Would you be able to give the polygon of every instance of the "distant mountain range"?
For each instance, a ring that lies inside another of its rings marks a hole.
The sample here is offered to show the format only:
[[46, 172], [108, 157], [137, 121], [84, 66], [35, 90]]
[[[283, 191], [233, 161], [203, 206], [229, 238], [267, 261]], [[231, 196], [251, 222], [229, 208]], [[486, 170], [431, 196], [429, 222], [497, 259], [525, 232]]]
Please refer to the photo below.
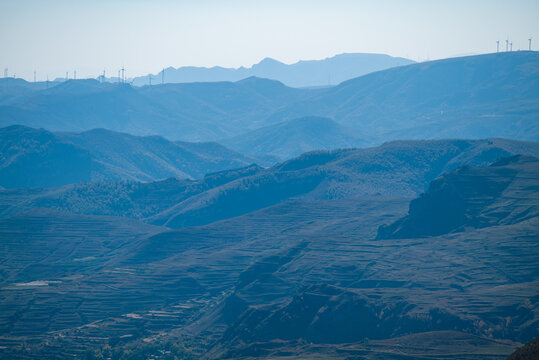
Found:
[[131, 135], [100, 129], [79, 133], [52, 133], [42, 129], [34, 129], [21, 126], [11, 126], [0, 129], [0, 185], [6, 188], [23, 187], [52, 187], [75, 183], [101, 180], [116, 181], [152, 181], [173, 177], [188, 179], [198, 179], [208, 173], [245, 166], [257, 162], [265, 165], [265, 158], [258, 159], [240, 154], [215, 143], [201, 143], [171, 142], [159, 136], [138, 137]]
[[[82, 131], [101, 128], [138, 135], [161, 135], [171, 140], [194, 141], [213, 141], [238, 137], [251, 131], [307, 116], [327, 117], [351, 131], [367, 145], [375, 145], [394, 139], [478, 138], [499, 137], [534, 141], [539, 139], [539, 70], [539, 52], [520, 51], [449, 59], [398, 67], [369, 74], [326, 89], [298, 89], [288, 87], [277, 81], [257, 78], [250, 78], [235, 82], [168, 84], [155, 86], [133, 87], [126, 84], [102, 84], [94, 80], [71, 80], [47, 89], [40, 89], [14, 84], [13, 79], [0, 79], [3, 99], [0, 103], [0, 126], [18, 124], [55, 131]], [[269, 127], [268, 138], [277, 129]], [[1, 85], [6, 80], [13, 86]], [[290, 128], [283, 125], [283, 132]], [[259, 132], [256, 137], [265, 136]]]
[[[138, 88], [123, 84], [100, 83], [95, 80], [70, 80], [51, 88], [30, 92], [13, 99], [0, 106], [0, 126], [16, 124], [56, 131], [82, 131], [101, 128], [138, 135], [161, 135], [171, 140], [196, 141], [211, 141], [221, 138], [237, 135], [251, 128], [254, 129], [268, 124], [264, 119], [277, 109], [312, 95], [316, 90], [301, 90], [287, 87], [276, 81], [254, 78], [250, 78], [237, 82], [174, 84]], [[14, 79], [7, 79], [10, 83]]]
[[470, 138], [499, 137], [528, 140], [539, 140], [539, 134], [539, 52], [523, 51], [447, 59], [405, 66], [374, 73], [348, 81], [279, 110], [272, 115], [270, 120], [281, 121], [307, 115], [313, 115], [329, 117], [360, 134], [363, 139], [379, 142], [395, 139]]
[[157, 74], [137, 77], [131, 80], [133, 85], [138, 86], [150, 85], [150, 76], [153, 84], [170, 83], [236, 81], [255, 76], [279, 81], [290, 87], [314, 87], [335, 85], [347, 80], [373, 72], [399, 66], [411, 64], [415, 62], [408, 59], [379, 54], [349, 53], [351, 54], [342, 54], [321, 60], [314, 60], [302, 61], [289, 65], [270, 58], [266, 58], [249, 68], [242, 67], [238, 68], [226, 68], [217, 66], [212, 68], [194, 67], [167, 68]]
[[[165, 69], [166, 81], [196, 78], [198, 82], [142, 86], [86, 80], [32, 83], [12, 78], [0, 79], [0, 359], [333, 359], [395, 360], [399, 359], [500, 360], [539, 334], [539, 52], [515, 51], [396, 66], [402, 60], [376, 55], [343, 55], [330, 59], [286, 65], [267, 59], [249, 69]], [[525, 358], [537, 348], [536, 340], [515, 353], [512, 358]], [[355, 76], [359, 70], [370, 72], [333, 86], [312, 86]], [[236, 81], [202, 82], [220, 77]]]

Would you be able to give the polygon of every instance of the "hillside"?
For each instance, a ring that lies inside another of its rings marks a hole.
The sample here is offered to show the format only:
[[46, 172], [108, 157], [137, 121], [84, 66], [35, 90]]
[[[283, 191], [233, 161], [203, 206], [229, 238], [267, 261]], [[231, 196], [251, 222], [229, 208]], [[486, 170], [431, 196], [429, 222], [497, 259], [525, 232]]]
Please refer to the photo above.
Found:
[[[289, 65], [270, 58], [266, 58], [249, 68], [242, 67], [235, 69], [216, 66], [211, 68], [191, 67], [170, 68], [165, 69], [165, 83], [171, 83], [238, 81], [253, 76], [275, 80], [292, 87], [309, 87], [326, 86], [338, 83], [373, 72], [393, 67], [411, 64], [412, 60], [394, 57], [382, 54], [369, 54], [353, 53], [351, 54], [342, 54], [320, 60], [301, 61]], [[149, 76], [152, 76], [153, 84], [162, 82], [162, 71], [157, 74], [133, 78], [133, 84], [137, 86], [149, 85]]]
[[454, 232], [461, 232], [471, 228], [480, 228], [492, 226], [509, 225], [527, 220], [539, 216], [539, 158], [518, 155], [510, 158], [504, 158], [487, 167], [464, 167], [443, 175], [431, 183], [427, 192], [417, 199], [413, 200], [410, 205], [409, 215], [392, 224], [379, 229], [378, 238], [384, 239], [391, 238], [411, 238], [433, 236]]
[[177, 144], [158, 136], [140, 137], [100, 129], [79, 133], [52, 133], [42, 129], [34, 129], [21, 126], [12, 126], [0, 129], [1, 148], [0, 169], [0, 185], [6, 188], [25, 187], [53, 187], [68, 184], [100, 180], [117, 181], [152, 181], [172, 177], [195, 179], [202, 178], [205, 174], [226, 169], [242, 167], [257, 162], [254, 158], [248, 157], [223, 147], [212, 144], [183, 143]]
[[346, 199], [370, 196], [414, 197], [425, 191], [429, 183], [443, 173], [464, 165], [486, 166], [503, 156], [521, 153], [537, 156], [539, 149], [536, 143], [524, 143], [494, 139], [471, 141], [456, 140], [391, 142], [375, 148], [308, 153], [250, 176], [238, 179], [201, 193], [187, 199], [148, 220], [155, 224], [165, 225], [173, 228], [205, 224], [250, 212], [294, 198], [314, 200], [331, 199]]
[[67, 183], [75, 183], [89, 180], [97, 165], [92, 160], [89, 152], [69, 142], [60, 140], [51, 133], [44, 130], [39, 130], [18, 126], [12, 126], [0, 129], [0, 185], [5, 188], [50, 186], [48, 187], [60, 186]]
[[58, 84], [51, 82], [48, 84], [45, 82], [40, 82], [34, 83], [28, 82], [22, 79], [12, 78], [3, 78], [0, 82], [0, 105], [15, 103], [32, 95], [34, 92], [46, 89], [50, 85], [51, 87]]
[[360, 133], [362, 137], [376, 143], [393, 139], [479, 138], [498, 137], [537, 141], [539, 137], [539, 128], [536, 121], [539, 111], [539, 52], [518, 52], [500, 53], [447, 59], [416, 64], [373, 73], [346, 82], [317, 94], [305, 101], [294, 104], [274, 114], [273, 119], [292, 119], [300, 116], [311, 115], [330, 117], [339, 123]]
[[278, 82], [259, 78], [250, 78], [234, 83], [230, 82], [170, 84], [137, 88], [126, 84], [100, 83], [94, 80], [70, 80], [41, 91], [37, 91], [18, 101], [0, 106], [0, 126], [19, 124], [32, 127], [45, 128], [50, 131], [72, 131], [77, 132], [100, 128], [137, 135], [160, 135], [172, 140], [195, 141], [209, 141], [236, 135], [247, 130], [266, 125], [264, 121], [275, 110], [311, 95], [318, 90], [300, 90], [287, 87]]
[[[184, 357], [249, 359], [269, 357], [283, 360], [290, 357], [348, 359], [359, 354], [366, 359], [439, 358], [439, 353], [451, 360], [504, 359], [520, 344], [537, 336], [537, 295], [537, 216], [521, 221], [426, 238], [374, 240], [378, 226], [402, 217], [406, 210], [407, 200], [382, 196], [341, 200], [293, 200], [209, 225], [172, 230], [119, 218], [69, 214], [46, 210], [35, 210], [0, 220], [0, 237], [7, 255], [2, 263], [0, 322], [2, 354], [8, 357], [23, 355], [45, 358], [84, 356], [88, 350], [105, 355], [112, 350], [154, 354], [174, 350], [167, 342], [182, 344]], [[535, 187], [520, 187], [520, 197], [536, 202]], [[492, 181], [488, 171], [478, 171], [475, 182]], [[467, 177], [466, 168], [459, 168], [453, 175]]]
[[399, 141], [368, 149], [350, 149], [307, 153], [299, 157], [276, 165], [267, 169], [253, 166], [210, 174], [199, 180], [191, 181], [170, 179], [165, 181], [142, 184], [132, 183], [99, 182], [94, 184], [83, 184], [33, 193], [4, 191], [0, 193], [5, 200], [3, 216], [14, 214], [31, 207], [44, 207], [84, 214], [125, 216], [143, 219], [151, 223], [176, 228], [204, 224], [241, 215], [293, 199], [314, 200], [349, 199], [365, 197], [398, 197], [413, 198], [426, 191], [428, 184], [442, 174], [463, 165], [480, 166], [490, 165], [501, 157], [517, 154], [539, 156], [539, 144], [498, 139], [482, 140]]
[[331, 150], [341, 148], [349, 148], [359, 146], [364, 142], [353, 135], [351, 131], [338, 124], [330, 119], [317, 117], [304, 117], [265, 127], [228, 139], [221, 140], [221, 142], [231, 148], [243, 153], [253, 155], [262, 155], [267, 154], [275, 156], [283, 161], [313, 150]]
[[440, 60], [398, 67], [372, 73], [346, 81], [331, 88], [309, 89], [290, 88], [277, 81], [252, 77], [235, 82], [191, 83], [133, 87], [126, 84], [101, 84], [87, 80], [72, 80], [44, 90], [36, 91], [17, 100], [0, 105], [0, 126], [17, 124], [46, 129], [50, 131], [80, 131], [101, 128], [138, 135], [160, 135], [172, 140], [204, 142], [236, 137], [257, 129], [308, 116], [327, 117], [355, 133], [370, 146], [397, 139], [483, 138], [500, 137], [531, 141], [539, 141], [539, 130], [536, 119], [539, 113], [539, 52], [519, 51]]

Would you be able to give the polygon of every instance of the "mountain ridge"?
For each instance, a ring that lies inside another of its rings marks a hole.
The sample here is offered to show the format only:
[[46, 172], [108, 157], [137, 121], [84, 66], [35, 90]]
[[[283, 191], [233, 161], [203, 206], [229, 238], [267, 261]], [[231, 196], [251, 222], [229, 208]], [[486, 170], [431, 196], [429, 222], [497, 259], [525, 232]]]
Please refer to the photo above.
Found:
[[[428, 190], [418, 198], [414, 199], [410, 204], [409, 214], [393, 223], [379, 228], [377, 239], [408, 238], [436, 236], [456, 232], [462, 232], [469, 228], [482, 228], [491, 226], [510, 225], [539, 216], [539, 212], [537, 195], [539, 174], [539, 158], [531, 156], [515, 155], [515, 156], [503, 158], [486, 167], [475, 167], [465, 166], [444, 174], [431, 183]], [[523, 199], [520, 194], [527, 194]]]
[[536, 118], [539, 113], [539, 76], [538, 70], [539, 53], [521, 51], [439, 60], [403, 66], [368, 74], [329, 88], [309, 89], [290, 88], [277, 81], [252, 77], [238, 82], [188, 83], [135, 87], [125, 84], [94, 84], [93, 90], [54, 93], [56, 87], [34, 91], [29, 95], [8, 93], [0, 107], [0, 126], [19, 124], [35, 127], [45, 127], [51, 131], [82, 131], [98, 127], [138, 135], [162, 135], [172, 140], [193, 141], [216, 141], [241, 135], [260, 128], [307, 116], [327, 117], [356, 133], [370, 146], [398, 139], [481, 138], [498, 137], [535, 141], [539, 140], [539, 128]]
[[[381, 54], [353, 53], [345, 53], [319, 60], [301, 60], [292, 64], [286, 64], [277, 60], [267, 57], [250, 67], [228, 68], [219, 66], [209, 67], [200, 67], [190, 66], [175, 68], [169, 67], [165, 69], [165, 83], [181, 83], [207, 81], [238, 81], [253, 76], [261, 77], [279, 81], [291, 87], [308, 87], [325, 86], [339, 83], [346, 80], [373, 72], [397, 66], [407, 65], [415, 62], [408, 59]], [[158, 83], [162, 80], [163, 70], [156, 74], [136, 77], [131, 80], [135, 86], [148, 85], [150, 76]]]
[[159, 182], [140, 183], [134, 182], [99, 182], [38, 191], [34, 193], [2, 191], [6, 202], [2, 205], [4, 216], [19, 212], [29, 207], [43, 207], [68, 210], [79, 214], [124, 216], [138, 218], [151, 223], [175, 228], [202, 225], [252, 212], [281, 203], [294, 200], [312, 201], [348, 199], [371, 197], [392, 198], [413, 198], [426, 191], [429, 183], [442, 174], [464, 165], [483, 166], [490, 165], [500, 158], [518, 154], [524, 154], [539, 157], [539, 143], [529, 143], [500, 139], [478, 140], [394, 141], [374, 148], [310, 152], [266, 169], [256, 166], [252, 166], [210, 174], [199, 180], [186, 180], [170, 179]]
[[41, 129], [35, 129], [18, 125], [0, 128], [1, 149], [0, 166], [0, 184], [6, 188], [21, 187], [53, 187], [67, 184], [100, 180], [149, 181], [173, 177], [193, 179], [202, 178], [205, 174], [217, 171], [245, 166], [259, 161], [254, 158], [243, 155], [218, 144], [197, 143], [175, 143], [158, 136], [139, 137], [103, 129], [95, 129], [79, 133], [59, 132], [54, 133]]

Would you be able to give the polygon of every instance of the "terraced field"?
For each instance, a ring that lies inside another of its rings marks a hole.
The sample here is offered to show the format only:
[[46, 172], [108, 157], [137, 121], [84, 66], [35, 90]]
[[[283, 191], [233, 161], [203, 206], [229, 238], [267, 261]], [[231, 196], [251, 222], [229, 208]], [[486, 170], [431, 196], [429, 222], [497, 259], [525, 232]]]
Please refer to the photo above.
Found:
[[[451, 228], [438, 235], [377, 237], [385, 224], [398, 224], [419, 214], [409, 209], [410, 198], [377, 196], [323, 200], [291, 199], [273, 206], [206, 225], [173, 229], [145, 224], [139, 220], [93, 215], [76, 215], [49, 209], [36, 209], [0, 219], [1, 266], [0, 357], [67, 358], [104, 355], [109, 351], [130, 351], [159, 359], [174, 344], [179, 345], [183, 358], [317, 358], [343, 359], [358, 356], [376, 359], [454, 359], [502, 359], [521, 344], [536, 336], [539, 328], [539, 252], [537, 246], [539, 223], [536, 191], [539, 186], [537, 159], [516, 156], [484, 168], [464, 167], [438, 179], [424, 197], [432, 196], [433, 189], [449, 189], [458, 185], [469, 190], [460, 192], [466, 201], [466, 226]], [[428, 202], [425, 212], [434, 216], [445, 216], [438, 202]], [[479, 196], [494, 181], [505, 184], [503, 190]]]
[[[405, 209], [407, 199], [368, 199], [364, 201], [330, 201], [308, 202], [294, 201], [237, 218], [205, 226], [171, 231], [133, 221], [116, 218], [62, 214], [46, 210], [38, 211], [3, 220], [0, 226], [0, 236], [5, 252], [11, 255], [3, 261], [3, 279], [1, 293], [6, 306], [2, 307], [2, 336], [0, 345], [15, 349], [23, 342], [59, 341], [75, 345], [72, 350], [74, 354], [92, 344], [107, 344], [111, 337], [131, 340], [154, 336], [168, 329], [182, 328], [182, 336], [198, 339], [198, 332], [211, 334], [215, 337], [224, 331], [225, 323], [207, 330], [203, 323], [195, 327], [194, 320], [210, 313], [206, 310], [219, 307], [233, 288], [241, 273], [256, 259], [297, 242], [321, 229], [337, 233], [346, 229], [360, 232], [361, 227], [354, 220], [365, 219], [360, 224], [374, 219], [373, 209], [388, 208], [399, 214]], [[186, 323], [198, 329], [192, 333], [185, 327]], [[351, 216], [343, 222], [341, 214], [345, 211]], [[51, 345], [50, 352], [54, 353], [57, 345]], [[371, 226], [370, 235], [374, 234], [375, 227]]]

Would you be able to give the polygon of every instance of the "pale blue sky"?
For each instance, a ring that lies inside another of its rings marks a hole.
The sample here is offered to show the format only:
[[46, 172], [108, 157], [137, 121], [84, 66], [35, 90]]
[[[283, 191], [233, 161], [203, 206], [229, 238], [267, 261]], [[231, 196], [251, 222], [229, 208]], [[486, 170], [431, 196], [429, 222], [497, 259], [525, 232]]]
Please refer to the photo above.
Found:
[[301, 59], [319, 59], [345, 52], [383, 53], [422, 61], [464, 54], [493, 52], [498, 38], [501, 42], [508, 36], [513, 42], [513, 49], [528, 49], [528, 37], [538, 38], [533, 43], [539, 46], [539, 1], [454, 0], [450, 1], [426, 0], [368, 0], [364, 1], [338, 0], [327, 1], [315, 0], [275, 0], [271, 1], [221, 0], [176, 1], [108, 0], [0, 0], [0, 66], [9, 68], [9, 74], [31, 79], [35, 68], [39, 80], [61, 76], [76, 69], [79, 77], [95, 77], [105, 69], [108, 75], [116, 75], [118, 69], [124, 64], [129, 77], [159, 71], [162, 67], [191, 65], [198, 66], [220, 65], [229, 67], [250, 66], [267, 56], [290, 64]]

